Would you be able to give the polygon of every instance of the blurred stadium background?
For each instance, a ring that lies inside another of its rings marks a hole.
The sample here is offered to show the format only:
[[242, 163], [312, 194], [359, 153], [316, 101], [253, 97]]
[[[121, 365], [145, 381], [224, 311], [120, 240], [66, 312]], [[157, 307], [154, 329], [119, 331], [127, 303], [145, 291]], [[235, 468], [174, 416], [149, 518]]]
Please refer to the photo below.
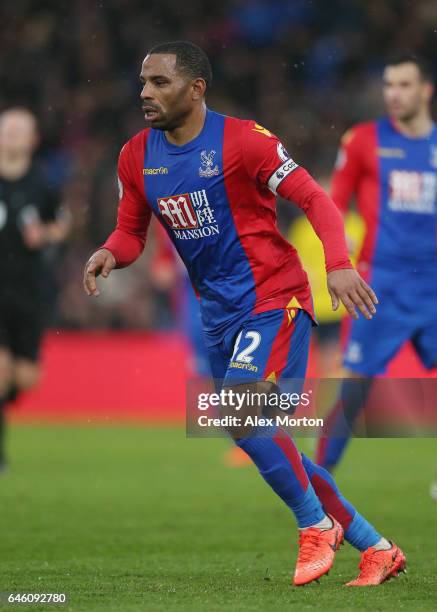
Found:
[[[42, 140], [38, 156], [47, 174], [63, 191], [63, 203], [72, 215], [72, 235], [61, 251], [47, 252], [46, 302], [53, 305], [42, 353], [43, 379], [9, 414], [14, 424], [9, 439], [11, 470], [1, 484], [4, 522], [1, 589], [69, 589], [75, 610], [205, 610], [259, 610], [323, 606], [327, 609], [391, 609], [401, 601], [390, 584], [383, 597], [327, 594], [311, 589], [299, 600], [282, 586], [291, 567], [286, 512], [265, 494], [253, 471], [224, 474], [219, 456], [226, 446], [222, 440], [188, 442], [180, 428], [148, 430], [34, 426], [35, 421], [77, 420], [106, 427], [124, 419], [175, 422], [184, 418], [184, 384], [190, 372], [190, 349], [180, 324], [179, 284], [169, 287], [153, 274], [154, 234], [143, 256], [131, 269], [111, 275], [99, 300], [87, 298], [81, 288], [82, 264], [113, 228], [117, 208], [116, 163], [121, 145], [144, 126], [139, 103], [138, 69], [147, 49], [157, 42], [185, 38], [202, 46], [213, 61], [214, 83], [207, 103], [218, 112], [255, 119], [279, 135], [294, 157], [327, 187], [340, 137], [351, 124], [382, 114], [381, 71], [387, 54], [407, 49], [422, 53], [436, 65], [437, 3], [430, 0], [229, 0], [200, 1], [80, 0], [71, 1], [7, 0], [0, 3], [0, 110], [20, 104], [36, 112]], [[362, 455], [373, 441], [358, 441], [340, 472], [340, 481], [352, 489], [361, 507], [399, 539], [406, 538], [409, 521], [437, 528], [426, 490], [434, 468], [435, 447], [429, 443], [409, 440], [373, 443], [368, 469], [362, 470]], [[423, 593], [432, 594], [432, 578], [424, 584], [414, 577], [403, 585], [406, 609], [433, 609]], [[435, 572], [435, 558], [426, 531], [420, 532], [407, 552]], [[392, 368], [391, 375], [425, 375], [407, 346]], [[279, 219], [284, 236], [296, 231], [297, 211], [287, 204], [280, 208]], [[261, 542], [252, 542], [260, 523], [266, 525], [266, 513], [277, 523]], [[357, 560], [348, 553], [334, 587], [351, 574]], [[238, 507], [233, 520], [216, 531], [231, 506]], [[352, 473], [361, 467], [362, 486], [358, 488]], [[317, 351], [313, 351], [311, 373], [318, 373]], [[381, 496], [376, 505], [371, 495], [376, 490]], [[385, 494], [384, 479], [391, 482]]]
[[[47, 282], [48, 302], [57, 304], [49, 320], [57, 336], [51, 336], [42, 357], [48, 361], [44, 380], [60, 381], [62, 363], [89, 366], [92, 353], [75, 353], [71, 344], [63, 345], [64, 330], [105, 330], [166, 331], [163, 346], [180, 377], [181, 349], [173, 337], [167, 345], [169, 331], [178, 331], [177, 288], [164, 287], [149, 273], [153, 250], [153, 234], [144, 256], [131, 269], [113, 275], [99, 300], [87, 299], [80, 286], [83, 262], [111, 231], [116, 214], [117, 198], [115, 175], [117, 155], [123, 143], [144, 126], [140, 110], [138, 74], [142, 57], [152, 44], [171, 39], [188, 39], [201, 45], [210, 56], [214, 69], [214, 82], [208, 105], [224, 113], [253, 118], [281, 136], [294, 157], [327, 187], [340, 136], [353, 123], [374, 117], [383, 112], [380, 93], [381, 69], [388, 54], [409, 48], [435, 60], [437, 5], [429, 0], [364, 1], [278, 0], [189, 1], [182, 3], [168, 0], [148, 4], [134, 0], [119, 0], [62, 2], [20, 0], [0, 3], [0, 109], [19, 104], [33, 109], [39, 120], [42, 138], [39, 156], [49, 177], [63, 190], [65, 207], [72, 213], [73, 227], [70, 239], [61, 253], [46, 255], [54, 260]], [[298, 212], [288, 205], [280, 207], [280, 222], [285, 235]], [[60, 412], [59, 386], [44, 389]], [[142, 370], [141, 376], [156, 380], [161, 364], [152, 371]], [[143, 366], [156, 353], [144, 353]], [[46, 395], [37, 403], [43, 409], [48, 400]], [[108, 345], [105, 339], [101, 352], [107, 355]], [[52, 375], [52, 363], [58, 364], [56, 375]]]

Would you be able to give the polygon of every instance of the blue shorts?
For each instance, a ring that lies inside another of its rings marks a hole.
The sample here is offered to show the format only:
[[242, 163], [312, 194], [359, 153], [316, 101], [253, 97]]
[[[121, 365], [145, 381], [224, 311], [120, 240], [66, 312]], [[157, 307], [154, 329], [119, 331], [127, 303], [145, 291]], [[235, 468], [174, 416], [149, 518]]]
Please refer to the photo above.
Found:
[[253, 315], [242, 321], [239, 327], [229, 332], [219, 344], [207, 348], [213, 378], [225, 386], [269, 380], [278, 385], [281, 378], [303, 379], [306, 373], [312, 324], [310, 316], [303, 310], [293, 308], [291, 309], [277, 309]]
[[407, 282], [404, 278], [389, 279], [380, 273], [374, 275], [371, 284], [379, 299], [376, 315], [370, 321], [361, 316], [359, 320], [353, 320], [346, 345], [343, 364], [350, 370], [360, 375], [373, 376], [384, 374], [390, 362], [405, 342], [410, 340], [424, 366], [429, 369], [437, 365], [437, 297], [435, 288], [429, 288], [429, 294], [423, 286], [423, 282]]

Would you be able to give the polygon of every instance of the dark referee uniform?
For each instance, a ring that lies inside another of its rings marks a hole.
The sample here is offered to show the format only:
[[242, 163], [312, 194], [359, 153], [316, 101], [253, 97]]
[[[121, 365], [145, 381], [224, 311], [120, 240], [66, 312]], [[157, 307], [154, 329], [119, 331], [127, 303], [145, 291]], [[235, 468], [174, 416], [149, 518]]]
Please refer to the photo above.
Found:
[[38, 356], [38, 351], [44, 323], [43, 310], [42, 280], [43, 270], [42, 249], [29, 249], [23, 239], [22, 229], [33, 220], [38, 219], [44, 224], [55, 220], [60, 199], [57, 191], [49, 187], [41, 172], [36, 165], [32, 165], [28, 172], [17, 180], [6, 180], [0, 174], [0, 347], [9, 348], [14, 357], [20, 357], [35, 361]]

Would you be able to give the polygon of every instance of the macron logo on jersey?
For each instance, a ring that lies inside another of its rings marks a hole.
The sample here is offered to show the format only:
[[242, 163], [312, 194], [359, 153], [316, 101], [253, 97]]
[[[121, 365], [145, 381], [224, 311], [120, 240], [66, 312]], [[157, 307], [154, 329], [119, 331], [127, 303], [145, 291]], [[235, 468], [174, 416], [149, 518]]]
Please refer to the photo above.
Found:
[[193, 192], [166, 197], [161, 197], [157, 199], [158, 208], [162, 216], [168, 225], [174, 232], [175, 237], [179, 239], [197, 239], [219, 234], [219, 228], [214, 215], [214, 210], [210, 205], [207, 196], [206, 190], [202, 190]]
[[162, 166], [158, 168], [143, 168], [143, 175], [157, 175], [168, 174], [169, 171], [167, 167], [162, 167]]
[[251, 130], [257, 133], [262, 134], [270, 138], [272, 135], [272, 133], [268, 130], [262, 126], [257, 123], [256, 122], [254, 126]]

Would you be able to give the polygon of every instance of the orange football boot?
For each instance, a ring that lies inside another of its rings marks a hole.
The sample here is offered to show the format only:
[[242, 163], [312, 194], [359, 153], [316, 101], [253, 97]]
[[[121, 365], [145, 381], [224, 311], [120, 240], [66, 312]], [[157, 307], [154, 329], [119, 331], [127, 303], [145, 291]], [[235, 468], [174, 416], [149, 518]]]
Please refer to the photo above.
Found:
[[333, 526], [327, 530], [311, 527], [301, 530], [299, 538], [299, 550], [294, 577], [294, 586], [300, 586], [315, 580], [328, 573], [333, 564], [335, 553], [343, 542], [344, 535], [342, 526], [331, 516], [328, 517], [333, 521]]
[[403, 552], [396, 544], [392, 543], [392, 547], [387, 550], [377, 550], [373, 547], [370, 547], [362, 553], [359, 566], [360, 572], [359, 576], [354, 580], [346, 584], [346, 586], [376, 586], [389, 579], [397, 576], [399, 572], [406, 572], [406, 558]]

